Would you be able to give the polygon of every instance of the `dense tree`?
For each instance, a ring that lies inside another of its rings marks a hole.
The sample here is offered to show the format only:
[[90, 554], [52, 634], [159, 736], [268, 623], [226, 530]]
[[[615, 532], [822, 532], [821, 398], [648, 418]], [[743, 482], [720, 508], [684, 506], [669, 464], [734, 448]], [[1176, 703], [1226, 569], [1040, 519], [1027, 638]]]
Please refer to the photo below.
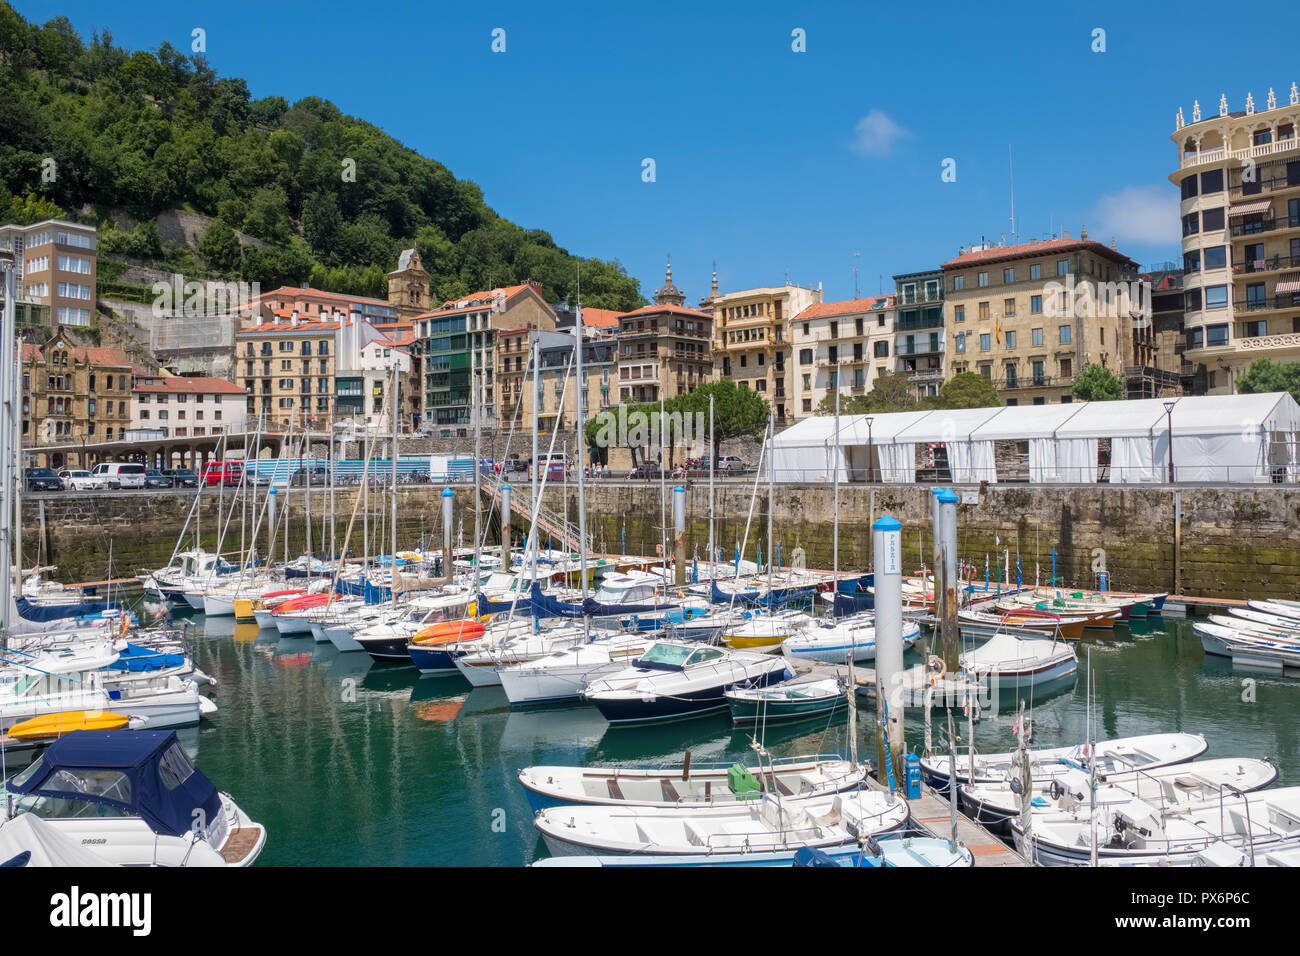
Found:
[[962, 372], [945, 382], [941, 389], [936, 407], [950, 409], [996, 407], [1002, 403], [992, 382], [983, 376], [972, 372]]
[[223, 219], [218, 218], [211, 223], [204, 233], [198, 244], [198, 252], [210, 265], [224, 272], [232, 272], [240, 265], [241, 259], [240, 243], [233, 230]]
[[[0, 198], [6, 209], [13, 196], [42, 195], [66, 211], [93, 209], [86, 221], [104, 221], [124, 212], [143, 223], [170, 209], [183, 209], [213, 217], [270, 245], [253, 253], [246, 247], [232, 268], [267, 286], [278, 277], [298, 274], [304, 282], [322, 264], [334, 280], [363, 282], [366, 286], [337, 290], [383, 296], [373, 277], [394, 269], [399, 251], [418, 244], [437, 299], [529, 279], [540, 283], [550, 302], [573, 295], [580, 266], [584, 304], [626, 311], [645, 304], [636, 282], [618, 262], [577, 258], [558, 246], [544, 230], [524, 230], [497, 215], [484, 201], [480, 188], [317, 96], [291, 103], [276, 95], [252, 101], [244, 79], [218, 76], [202, 56], [187, 56], [166, 42], [151, 51], [120, 50], [105, 30], [85, 44], [65, 17], [37, 26], [0, 0]], [[148, 237], [119, 232], [111, 241], [141, 249]], [[53, 184], [41, 182], [41, 162], [53, 157], [58, 175]], [[222, 261], [233, 259], [227, 234], [221, 229]], [[163, 250], [154, 242], [156, 262], [164, 263]], [[168, 258], [184, 258], [184, 251], [168, 250]]]
[[1091, 362], [1082, 371], [1073, 384], [1071, 391], [1072, 396], [1081, 401], [1108, 401], [1124, 399], [1124, 382], [1106, 367]]
[[1279, 363], [1267, 358], [1259, 358], [1252, 363], [1247, 372], [1236, 379], [1235, 384], [1237, 391], [1243, 393], [1289, 392], [1295, 400], [1300, 401], [1300, 362], [1291, 362]]

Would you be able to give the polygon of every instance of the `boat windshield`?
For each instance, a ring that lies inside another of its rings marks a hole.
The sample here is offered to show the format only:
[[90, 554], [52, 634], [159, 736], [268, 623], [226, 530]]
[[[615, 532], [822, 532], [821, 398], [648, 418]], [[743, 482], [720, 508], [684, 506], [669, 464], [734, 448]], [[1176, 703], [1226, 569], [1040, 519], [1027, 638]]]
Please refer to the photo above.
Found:
[[691, 665], [698, 664], [721, 658], [724, 656], [723, 652], [714, 648], [700, 648], [693, 653], [688, 662]]
[[656, 644], [640, 658], [643, 663], [658, 664], [665, 664], [679, 666], [683, 665], [692, 652], [693, 648], [667, 644]]

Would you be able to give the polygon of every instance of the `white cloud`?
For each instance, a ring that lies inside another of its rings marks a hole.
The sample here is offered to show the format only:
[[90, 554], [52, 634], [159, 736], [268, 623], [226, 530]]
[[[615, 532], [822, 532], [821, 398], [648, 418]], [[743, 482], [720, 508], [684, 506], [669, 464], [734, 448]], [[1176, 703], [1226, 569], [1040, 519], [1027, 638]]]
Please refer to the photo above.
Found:
[[854, 151], [864, 155], [884, 156], [890, 153], [897, 141], [910, 136], [910, 132], [899, 125], [883, 111], [873, 109], [857, 123], [853, 145]]
[[1121, 246], [1125, 243], [1160, 244], [1176, 243], [1180, 241], [1179, 210], [1179, 195], [1172, 186], [1130, 186], [1100, 198], [1091, 217], [1096, 226], [1088, 231], [1099, 241], [1109, 242], [1112, 235]]

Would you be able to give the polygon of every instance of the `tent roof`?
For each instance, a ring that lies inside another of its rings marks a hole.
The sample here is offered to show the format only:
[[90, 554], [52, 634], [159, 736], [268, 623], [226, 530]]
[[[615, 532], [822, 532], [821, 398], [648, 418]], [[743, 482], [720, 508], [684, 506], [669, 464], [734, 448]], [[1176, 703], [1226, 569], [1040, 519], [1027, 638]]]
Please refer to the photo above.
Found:
[[1286, 392], [1190, 397], [1179, 399], [1172, 412], [1172, 425], [1175, 434], [1193, 434], [1198, 435], [1258, 432], [1261, 426], [1271, 432], [1288, 432], [1300, 430], [1300, 405]]
[[[1139, 437], [1164, 430], [1166, 418], [1165, 401], [1173, 401], [1172, 422], [1175, 435], [1227, 435], [1259, 430], [1261, 426], [1271, 432], [1300, 431], [1300, 407], [1288, 392], [1271, 393], [1035, 405], [872, 414], [870, 440], [877, 445], [940, 442], [956, 439], [983, 441], [1054, 437], [1061, 439]], [[806, 418], [775, 436], [776, 449], [822, 447], [834, 443], [834, 416]], [[841, 415], [839, 441], [842, 446], [867, 445], [869, 432], [866, 415]]]
[[1165, 428], [1166, 411], [1163, 399], [1139, 399], [1135, 400], [1092, 402], [1081, 404], [1077, 414], [1061, 424], [1054, 432], [1058, 439], [1136, 437], [1148, 436], [1155, 430]]

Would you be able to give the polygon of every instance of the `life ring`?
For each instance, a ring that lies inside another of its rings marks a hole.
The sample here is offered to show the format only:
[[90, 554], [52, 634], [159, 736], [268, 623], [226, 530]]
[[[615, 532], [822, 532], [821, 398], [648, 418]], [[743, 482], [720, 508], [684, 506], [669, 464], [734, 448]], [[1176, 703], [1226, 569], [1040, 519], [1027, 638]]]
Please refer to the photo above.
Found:
[[946, 673], [946, 665], [942, 658], [932, 654], [928, 657], [927, 665], [933, 673], [932, 679], [935, 680], [941, 679]]

